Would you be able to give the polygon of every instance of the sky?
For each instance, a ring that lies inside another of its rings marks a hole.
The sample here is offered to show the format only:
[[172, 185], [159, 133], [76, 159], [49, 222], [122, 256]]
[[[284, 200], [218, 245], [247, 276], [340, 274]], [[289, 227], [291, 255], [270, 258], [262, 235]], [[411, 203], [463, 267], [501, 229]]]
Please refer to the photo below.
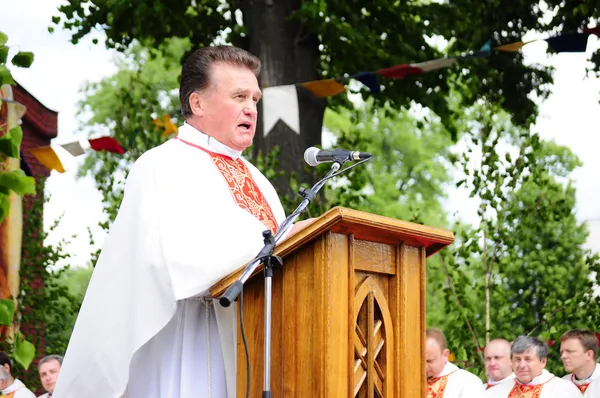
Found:
[[[3, 10], [9, 10], [0, 14], [0, 30], [9, 36], [9, 46], [35, 53], [35, 61], [30, 69], [12, 69], [13, 75], [18, 82], [46, 106], [59, 113], [57, 138], [53, 142], [53, 146], [87, 138], [79, 132], [75, 106], [81, 98], [79, 92], [85, 81], [97, 81], [116, 72], [113, 60], [114, 54], [102, 45], [93, 45], [89, 36], [76, 45], [69, 43], [69, 35], [60, 29], [51, 35], [47, 29], [62, 0], [0, 0]], [[526, 63], [537, 63], [555, 66], [553, 94], [540, 104], [540, 115], [533, 129], [544, 138], [569, 147], [584, 164], [572, 174], [577, 190], [577, 218], [582, 221], [587, 221], [591, 232], [588, 247], [600, 252], [600, 150], [600, 78], [584, 79], [586, 65], [592, 49], [600, 47], [598, 39], [592, 36], [588, 42], [588, 54], [562, 54], [547, 56], [545, 42], [530, 44], [523, 49]], [[48, 243], [55, 243], [63, 238], [71, 242], [66, 249], [72, 256], [68, 263], [74, 266], [83, 266], [89, 262], [90, 254], [97, 246], [90, 247], [87, 228], [92, 230], [98, 246], [103, 240], [104, 234], [96, 224], [103, 218], [100, 193], [96, 192], [92, 178], [76, 178], [76, 171], [82, 160], [61, 152], [60, 156], [67, 171], [62, 174], [53, 171], [45, 186], [52, 197], [45, 207], [45, 224], [47, 228], [61, 217], [60, 226], [49, 234]], [[474, 221], [474, 205], [470, 205], [465, 191], [452, 190], [445, 205], [447, 210], [468, 221]], [[528, 39], [537, 37], [533, 34]]]

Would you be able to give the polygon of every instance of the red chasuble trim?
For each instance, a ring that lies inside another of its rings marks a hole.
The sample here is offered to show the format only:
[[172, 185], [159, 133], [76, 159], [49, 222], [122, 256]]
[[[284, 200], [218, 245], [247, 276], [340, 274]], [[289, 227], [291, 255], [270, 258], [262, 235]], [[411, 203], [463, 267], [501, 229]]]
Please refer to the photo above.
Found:
[[430, 379], [427, 381], [428, 385], [427, 390], [427, 398], [441, 398], [444, 396], [445, 390], [447, 386], [449, 376], [456, 372], [456, 370], [447, 375], [435, 378]]
[[576, 387], [580, 390], [582, 394], [586, 394], [585, 393], [590, 385], [591, 384], [591, 380], [589, 383], [585, 384], [576, 384], [574, 380], [574, 374], [571, 375], [571, 380]]
[[507, 398], [538, 398], [541, 396], [542, 390], [545, 384], [549, 382], [553, 378], [544, 383], [533, 386], [527, 385], [523, 385], [515, 382], [514, 386], [510, 392]]
[[275, 234], [277, 230], [278, 226], [276, 219], [269, 204], [255, 182], [249, 170], [241, 158], [235, 160], [225, 155], [212, 152], [202, 147], [177, 137], [174, 137], [183, 143], [201, 150], [208, 154], [215, 165], [222, 175], [229, 188], [233, 199], [238, 206], [253, 215]]

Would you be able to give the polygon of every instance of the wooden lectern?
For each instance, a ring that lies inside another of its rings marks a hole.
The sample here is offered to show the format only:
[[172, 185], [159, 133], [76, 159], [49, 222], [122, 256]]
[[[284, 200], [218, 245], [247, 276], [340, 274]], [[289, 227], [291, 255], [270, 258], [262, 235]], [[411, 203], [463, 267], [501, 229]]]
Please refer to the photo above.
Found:
[[[446, 231], [339, 207], [327, 212], [306, 228], [280, 244], [276, 253], [284, 258], [284, 268], [275, 271], [273, 279], [272, 321], [271, 388], [274, 398], [310, 397], [426, 398], [426, 383], [424, 349], [425, 325], [425, 261], [427, 257], [453, 242], [453, 233]], [[252, 379], [250, 397], [260, 397], [263, 386], [263, 365], [264, 279], [261, 274], [249, 278], [244, 289], [244, 323], [248, 344]], [[237, 366], [237, 397], [244, 397], [246, 388], [246, 358], [241, 336], [238, 329]], [[215, 298], [240, 276], [240, 271], [227, 277], [210, 290]]]

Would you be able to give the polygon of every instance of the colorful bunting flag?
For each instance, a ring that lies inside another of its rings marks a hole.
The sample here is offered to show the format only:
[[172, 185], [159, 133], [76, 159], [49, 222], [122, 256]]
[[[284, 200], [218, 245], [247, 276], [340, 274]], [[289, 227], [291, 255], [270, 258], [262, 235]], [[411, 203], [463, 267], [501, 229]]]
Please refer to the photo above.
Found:
[[564, 52], [585, 52], [586, 50], [588, 38], [590, 33], [582, 33], [566, 34], [553, 37], [546, 39], [550, 48], [559, 53]]
[[325, 79], [323, 80], [317, 80], [300, 84], [304, 87], [304, 88], [312, 92], [315, 96], [320, 97], [326, 97], [333, 96], [337, 95], [346, 91], [346, 88], [335, 79]]
[[372, 93], [381, 93], [381, 88], [379, 84], [378, 79], [376, 74], [372, 72], [365, 72], [350, 76], [350, 77], [359, 81], [369, 88]]
[[515, 42], [495, 47], [494, 46], [494, 50], [506, 52], [518, 52], [521, 48], [527, 44], [528, 44], [534, 41], [531, 41], [527, 42], [520, 41], [516, 42]]
[[375, 73], [382, 76], [393, 79], [402, 79], [408, 75], [416, 75], [424, 73], [422, 69], [408, 64], [400, 64], [402, 65], [397, 65], [387, 68], [377, 70]]
[[457, 63], [457, 58], [442, 58], [415, 64], [411, 65], [420, 69], [424, 72], [428, 72], [434, 70], [449, 67]]
[[88, 141], [92, 149], [99, 151], [105, 150], [113, 153], [124, 154], [125, 152], [118, 142], [112, 137], [100, 137], [102, 138], [92, 139]]
[[43, 165], [47, 168], [51, 170], [55, 170], [64, 174], [65, 170], [59, 158], [53, 148], [49, 146], [42, 146], [44, 147], [31, 148], [30, 151], [33, 156]]
[[593, 34], [600, 38], [600, 25], [599, 27], [591, 28], [584, 29], [584, 32], [591, 34]]
[[297, 92], [295, 85], [280, 86], [268, 87], [263, 90], [262, 102], [263, 108], [263, 136], [267, 136], [280, 119], [293, 131], [300, 135], [299, 110]]
[[85, 152], [79, 141], [74, 141], [76, 142], [73, 142], [61, 145], [61, 147], [68, 151], [72, 156], [79, 156], [84, 154]]
[[155, 125], [158, 128], [162, 128], [163, 132], [162, 136], [165, 137], [177, 133], [178, 130], [168, 114], [165, 114], [160, 118], [152, 120], [152, 121]]

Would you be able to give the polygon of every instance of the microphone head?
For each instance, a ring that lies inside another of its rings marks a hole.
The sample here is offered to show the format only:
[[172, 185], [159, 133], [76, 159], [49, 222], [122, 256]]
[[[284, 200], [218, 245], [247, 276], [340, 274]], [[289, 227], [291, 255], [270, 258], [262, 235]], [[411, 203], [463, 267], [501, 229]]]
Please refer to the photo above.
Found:
[[317, 160], [317, 155], [320, 150], [315, 147], [311, 147], [307, 149], [306, 150], [304, 154], [304, 159], [307, 164], [313, 167], [317, 166], [319, 163]]

